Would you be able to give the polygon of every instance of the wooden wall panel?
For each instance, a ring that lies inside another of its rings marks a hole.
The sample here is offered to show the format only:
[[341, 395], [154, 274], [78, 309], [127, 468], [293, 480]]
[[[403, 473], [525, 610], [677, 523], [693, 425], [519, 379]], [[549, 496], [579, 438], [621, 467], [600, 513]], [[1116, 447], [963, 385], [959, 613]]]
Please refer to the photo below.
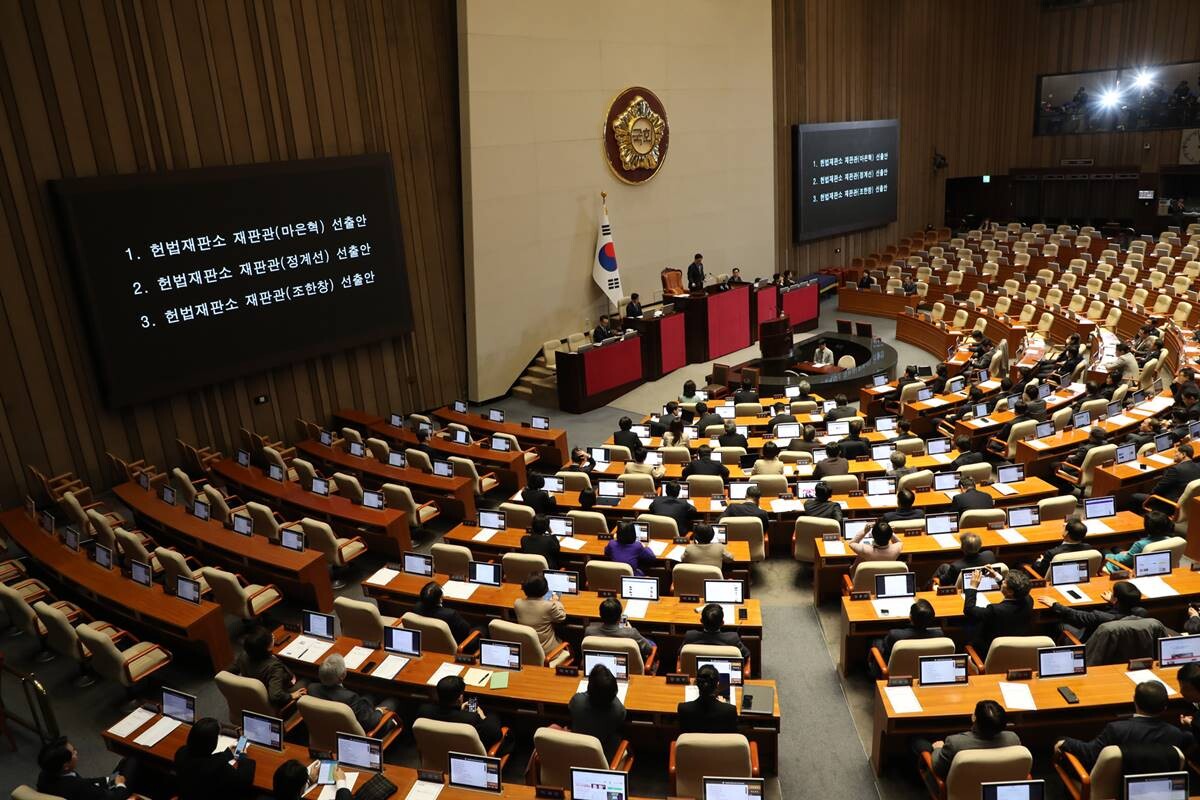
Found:
[[[175, 437], [230, 450], [242, 425], [290, 438], [296, 415], [324, 421], [336, 407], [354, 406], [377, 412], [424, 409], [465, 393], [466, 377], [455, 4], [430, 0], [0, 0], [0, 395], [0, 503], [19, 502], [27, 463], [52, 472], [73, 470], [98, 487], [108, 482], [105, 450], [167, 466], [178, 464]], [[392, 153], [414, 312], [414, 334], [282, 367], [117, 412], [106, 409], [100, 399], [45, 182], [51, 179], [380, 152]], [[257, 394], [269, 394], [269, 404], [253, 405]]]
[[[848, 264], [851, 258], [872, 252], [929, 223], [942, 224], [945, 178], [1008, 173], [1011, 168], [1055, 166], [1064, 158], [1094, 158], [1097, 165], [1137, 165], [1147, 173], [1177, 162], [1180, 131], [1035, 137], [1032, 133], [1037, 74], [1200, 60], [1200, 4], [1192, 0], [1124, 0], [1081, 9], [1046, 11], [1032, 0], [774, 0], [777, 268], [805, 274], [822, 267]], [[892, 117], [901, 119], [901, 167], [897, 224], [799, 246], [792, 243], [791, 124]], [[935, 149], [947, 157], [950, 166], [935, 176], [930, 163]]]

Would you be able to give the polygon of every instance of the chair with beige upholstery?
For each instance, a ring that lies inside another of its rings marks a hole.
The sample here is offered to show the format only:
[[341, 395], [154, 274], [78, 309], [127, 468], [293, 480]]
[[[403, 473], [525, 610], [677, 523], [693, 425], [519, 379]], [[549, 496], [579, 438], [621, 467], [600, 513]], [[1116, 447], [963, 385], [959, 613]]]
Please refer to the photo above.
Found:
[[309, 735], [308, 747], [312, 750], [336, 753], [338, 733], [380, 739], [383, 752], [393, 745], [403, 731], [403, 725], [394, 711], [382, 711], [380, 720], [372, 730], [366, 732], [359, 723], [351, 706], [346, 703], [322, 699], [307, 694], [301, 696], [297, 703], [300, 715], [304, 721]]
[[710, 497], [714, 495], [724, 493], [724, 482], [719, 475], [689, 475], [686, 480], [689, 488], [689, 495], [692, 497]]
[[589, 535], [600, 535], [608, 533], [610, 529], [606, 517], [600, 512], [573, 509], [567, 512], [567, 516], [573, 520], [574, 532]]
[[700, 798], [703, 793], [703, 778], [707, 776], [737, 777], [757, 777], [759, 773], [757, 745], [741, 734], [684, 733], [671, 743], [669, 757], [670, 794], [674, 796]]
[[797, 561], [810, 564], [815, 563], [817, 554], [815, 540], [828, 533], [838, 534], [840, 539], [842, 531], [841, 525], [837, 520], [805, 516], [801, 516], [796, 519], [793, 528], [793, 537], [792, 542], [793, 556]]
[[[291, 460], [291, 470], [295, 473], [296, 481], [302, 487], [306, 489], [311, 489], [316, 478], [322, 477], [322, 473], [309, 461], [298, 457]], [[335, 487], [332, 491], [337, 491]]]
[[750, 557], [752, 562], [764, 561], [767, 547], [766, 533], [763, 528], [762, 521], [756, 517], [738, 516], [725, 516], [720, 519], [720, 524], [725, 525], [727, 533], [727, 541], [745, 541], [749, 543]]
[[413, 612], [406, 612], [401, 618], [402, 628], [420, 631], [422, 649], [444, 654], [453, 655], [465, 652], [479, 636], [479, 631], [474, 630], [461, 642], [457, 641], [446, 622], [440, 619], [420, 615]]
[[686, 533], [678, 530], [678, 524], [674, 518], [668, 516], [648, 513], [642, 513], [637, 516], [636, 521], [647, 524], [649, 538], [670, 540]]
[[280, 530], [286, 528], [300, 530], [302, 526], [297, 522], [286, 522], [270, 508], [257, 502], [247, 502], [245, 507], [252, 520], [253, 530], [256, 535], [263, 535], [273, 542], [278, 542], [280, 538]]
[[1055, 474], [1061, 480], [1073, 486], [1079, 495], [1083, 497], [1090, 497], [1096, 468], [1107, 462], [1115, 460], [1116, 444], [1107, 444], [1094, 447], [1087, 452], [1081, 465], [1077, 467], [1073, 465], [1063, 462], [1059, 464]]
[[956, 647], [952, 639], [945, 637], [903, 640], [895, 643], [886, 663], [884, 663], [882, 653], [876, 646], [870, 648], [870, 656], [880, 671], [881, 676], [884, 680], [894, 676], [907, 676], [916, 677], [918, 673], [919, 659], [924, 656], [947, 655], [956, 653]]
[[[105, 623], [80, 623], [75, 628], [82, 647], [91, 654], [90, 666], [99, 676], [115, 681], [132, 692], [155, 673], [169, 664], [172, 659], [171, 653], [160, 645], [150, 642], [140, 642], [127, 632], [122, 632], [114, 638]], [[123, 650], [118, 648], [118, 643], [128, 645]]]
[[387, 441], [374, 437], [369, 437], [365, 439], [366, 449], [376, 461], [382, 464], [388, 464], [391, 448]]
[[407, 448], [405, 451], [405, 463], [411, 468], [419, 470], [427, 474], [432, 473], [432, 463], [428, 455], [423, 451], [413, 448]]
[[673, 447], [662, 447], [658, 450], [663, 459], [663, 463], [667, 465], [679, 464], [684, 465], [690, 463], [691, 459], [691, 453], [687, 446], [675, 446]]
[[[505, 735], [490, 749], [485, 749], [474, 726], [464, 723], [443, 722], [421, 717], [413, 723], [413, 732], [420, 758], [420, 768], [444, 772], [447, 768], [449, 752], [453, 752], [479, 756], [496, 756], [504, 741]], [[500, 756], [502, 771], [507, 762], [508, 755]], [[502, 732], [507, 735], [507, 728], [503, 728]]]
[[304, 516], [299, 523], [305, 535], [306, 545], [323, 553], [335, 578], [333, 584], [334, 589], [344, 588], [346, 582], [338, 575], [354, 560], [367, 552], [366, 546], [360, 537], [338, 537], [328, 523]]
[[535, 513], [533, 508], [525, 504], [513, 502], [506, 502], [499, 504], [498, 509], [505, 512], [505, 524], [508, 529], [527, 530], [531, 528]]
[[822, 479], [829, 487], [834, 495], [846, 494], [852, 491], [860, 489], [859, 480], [856, 475], [848, 474], [844, 475], [835, 475], [827, 476]]
[[710, 564], [698, 564], [676, 563], [671, 572], [672, 595], [676, 596], [685, 595], [693, 595], [704, 596], [704, 580], [721, 580], [724, 576], [721, 568]]
[[995, 638], [987, 652], [986, 660], [980, 658], [978, 654], [970, 644], [965, 647], [973, 674], [1004, 674], [1011, 669], [1038, 669], [1038, 649], [1055, 646], [1054, 640], [1047, 636], [1035, 635], [1031, 636], [1000, 636]]
[[503, 581], [507, 583], [522, 584], [530, 577], [544, 573], [549, 567], [546, 558], [539, 554], [532, 554], [516, 552], [509, 552], [502, 555], [502, 565]]
[[1045, 498], [1038, 501], [1039, 517], [1041, 521], [1064, 519], [1074, 515], [1077, 505], [1077, 499], [1067, 494], [1054, 497]]
[[172, 549], [159, 546], [155, 549], [154, 554], [157, 560], [161, 564], [163, 571], [162, 577], [164, 585], [172, 588], [176, 586], [178, 577], [186, 578], [197, 581], [202, 596], [207, 594], [211, 591], [207, 580], [207, 568], [199, 565], [194, 559], [187, 557]]
[[626, 661], [629, 674], [641, 675], [646, 674], [654, 674], [658, 668], [657, 655], [657, 644], [653, 645], [648, 655], [644, 659], [639, 644], [635, 640], [624, 637], [610, 637], [595, 635], [584, 637], [581, 643], [581, 652], [585, 653], [593, 651], [622, 653], [626, 655]]
[[650, 474], [636, 473], [625, 473], [617, 476], [617, 480], [624, 486], [625, 495], [630, 496], [635, 496], [651, 494], [655, 494], [655, 484], [654, 479]]
[[338, 619], [342, 635], [354, 639], [371, 642], [383, 643], [385, 627], [399, 627], [400, 623], [399, 618], [382, 615], [374, 602], [356, 600], [346, 597], [336, 597], [334, 601], [334, 611]]
[[875, 576], [883, 574], [892, 574], [905, 573], [909, 571], [908, 565], [900, 561], [876, 560], [878, 561], [862, 561], [855, 568], [852, 575], [843, 575], [843, 593], [847, 594], [851, 591], [866, 591], [874, 593], [876, 586]]
[[244, 582], [241, 576], [210, 566], [206, 572], [207, 581], [212, 590], [215, 601], [221, 606], [224, 612], [248, 623], [260, 620], [264, 614], [282, 600], [281, 594], [273, 584], [262, 585]]
[[436, 573], [454, 576], [467, 576], [469, 569], [469, 563], [473, 558], [471, 551], [467, 547], [440, 542], [432, 545], [430, 550], [433, 560], [433, 566]]
[[1033, 760], [1030, 751], [1024, 746], [1017, 745], [1005, 747], [966, 750], [956, 754], [945, 779], [940, 778], [932, 769], [932, 754], [928, 751], [921, 753], [918, 769], [934, 800], [978, 800], [981, 796], [983, 783], [1000, 782], [1014, 782], [1028, 779]]
[[529, 764], [527, 775], [536, 785], [571, 789], [571, 768], [628, 772], [632, 767], [634, 759], [628, 748], [628, 742], [622, 739], [611, 761], [606, 758], [601, 741], [593, 736], [573, 732], [556, 727], [541, 727], [536, 730], [533, 738], [535, 750]]
[[521, 663], [528, 666], [549, 667], [566, 666], [571, 663], [572, 657], [567, 643], [561, 643], [548, 653], [543, 648], [536, 630], [530, 626], [498, 619], [491, 619], [488, 624], [489, 639], [519, 644], [521, 653]]
[[597, 559], [590, 559], [585, 566], [585, 573], [588, 590], [593, 592], [602, 591], [610, 591], [619, 592], [621, 584], [621, 577], [633, 577], [633, 569], [629, 564], [622, 562], [605, 561]]
[[244, 711], [283, 719], [285, 734], [298, 726], [301, 720], [296, 711], [296, 694], [279, 710], [271, 704], [266, 686], [259, 679], [242, 676], [223, 670], [216, 674], [215, 682], [227, 705], [228, 721], [236, 725], [241, 723]]
[[386, 507], [404, 511], [411, 527], [418, 528], [438, 517], [440, 512], [434, 501], [429, 501], [419, 504], [415, 502], [409, 487], [392, 483], [384, 483], [381, 488], [384, 498]]
[[201, 490], [201, 498], [209, 504], [209, 514], [211, 518], [223, 524], [228, 524], [234, 513], [244, 511], [245, 506], [239, 502], [233, 506], [229, 505], [230, 500], [235, 498], [226, 497], [219, 489], [207, 483]]
[[[1075, 755], [1066, 752], [1055, 754], [1054, 767], [1072, 800], [1100, 800], [1123, 797], [1124, 791], [1124, 773], [1121, 745], [1107, 745], [1101, 749], [1089, 773]], [[1186, 769], [1184, 754], [1174, 747], [1178, 756], [1178, 763], [1172, 767], [1181, 772]]]
[[[176, 490], [181, 504], [189, 508], [193, 505], [200, 492], [200, 488], [196, 484], [182, 469], [175, 467], [170, 470], [170, 483]], [[204, 481], [200, 481], [202, 486]]]
[[728, 447], [715, 447], [712, 452], [719, 454], [722, 464], [729, 466], [734, 466], [739, 464], [742, 457], [746, 456], [747, 452], [746, 448], [734, 446]]
[[[698, 644], [684, 644], [678, 653], [675, 672], [695, 677], [697, 669], [696, 663], [698, 658], [712, 657], [721, 658], [741, 658], [741, 651], [738, 647], [730, 645], [720, 645]], [[748, 676], [750, 668], [749, 664], [744, 662], [743, 670]]]
[[150, 566], [153, 576], [157, 576], [162, 572], [163, 568], [156, 555], [148, 551], [142, 540], [135, 534], [118, 525], [114, 530], [114, 534], [118, 550], [126, 564], [131, 561], [137, 561]]
[[762, 474], [758, 475], [753, 475], [749, 478], [750, 482], [758, 486], [763, 497], [776, 497], [787, 492], [788, 488], [787, 477], [783, 475], [767, 474]]
[[1001, 456], [1010, 461], [1015, 460], [1016, 456], [1017, 443], [1035, 432], [1037, 420], [1025, 420], [1016, 423], [1011, 426], [1007, 440], [1002, 440], [997, 437], [992, 437], [988, 440], [987, 449], [991, 452]]
[[78, 619], [83, 618], [83, 612], [75, 605], [66, 601], [55, 601], [47, 595], [32, 604], [24, 599], [19, 592], [7, 585], [0, 583], [0, 606], [4, 611], [12, 628], [30, 635], [38, 641], [41, 648], [34, 660], [41, 662], [53, 660], [55, 651], [48, 645], [49, 630], [41, 620], [36, 607], [42, 607], [62, 615], [68, 626]]
[[336, 472], [331, 475], [332, 482], [336, 488], [338, 494], [346, 498], [356, 505], [361, 505], [363, 502], [364, 491], [360, 481], [356, 476], [342, 472]]
[[[579, 492], [585, 490], [592, 490], [593, 486], [590, 476], [585, 472], [571, 471], [560, 471], [555, 473], [555, 477], [560, 478], [563, 482], [563, 486], [566, 491], [572, 491]], [[676, 448], [662, 448], [662, 451], [670, 450]]]
[[926, 469], [903, 475], [897, 482], [897, 491], [904, 489], [914, 490], [923, 487], [931, 487], [933, 483], [933, 471]]
[[[76, 628], [77, 622], [60, 608], [38, 601], [32, 605], [39, 622], [46, 629], [45, 645], [52, 652], [66, 656], [80, 665], [80, 674], [73, 683], [78, 687], [90, 686], [96, 681], [89, 670], [92, 653], [84, 644], [80, 638]], [[125, 636], [124, 632], [109, 623], [92, 621], [91, 626], [93, 631], [103, 633], [111, 638]]]
[[962, 512], [960, 516], [959, 525], [960, 530], [973, 527], [986, 527], [993, 522], [1006, 522], [1006, 511], [1002, 509], [973, 509]]

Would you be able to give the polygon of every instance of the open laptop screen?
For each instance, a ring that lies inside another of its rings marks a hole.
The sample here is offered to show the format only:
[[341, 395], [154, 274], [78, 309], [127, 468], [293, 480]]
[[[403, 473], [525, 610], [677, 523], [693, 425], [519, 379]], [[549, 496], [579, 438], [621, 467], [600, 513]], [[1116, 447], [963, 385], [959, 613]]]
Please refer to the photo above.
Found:
[[964, 653], [955, 655], [927, 656], [919, 657], [919, 683], [923, 686], [948, 685], [960, 683], [967, 683], [967, 657]]
[[449, 786], [459, 788], [495, 792], [501, 792], [501, 763], [499, 758], [473, 755], [455, 752], [449, 752], [448, 759]]
[[571, 800], [628, 800], [628, 774], [624, 772], [571, 767]]
[[1187, 772], [1139, 774], [1125, 776], [1125, 797], [1129, 800], [1186, 800], [1189, 796], [1189, 781]]

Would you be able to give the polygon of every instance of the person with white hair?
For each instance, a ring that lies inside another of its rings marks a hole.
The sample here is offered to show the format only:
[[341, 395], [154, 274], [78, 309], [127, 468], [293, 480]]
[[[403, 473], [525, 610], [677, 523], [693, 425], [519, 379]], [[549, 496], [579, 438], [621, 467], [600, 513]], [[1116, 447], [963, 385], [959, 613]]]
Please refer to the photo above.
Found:
[[327, 657], [321, 664], [318, 671], [319, 680], [308, 687], [308, 694], [319, 699], [342, 703], [350, 707], [357, 721], [364, 731], [371, 731], [379, 724], [384, 713], [395, 710], [396, 704], [394, 699], [388, 698], [377, 704], [370, 698], [346, 688], [343, 684], [347, 671], [344, 657], [336, 653]]

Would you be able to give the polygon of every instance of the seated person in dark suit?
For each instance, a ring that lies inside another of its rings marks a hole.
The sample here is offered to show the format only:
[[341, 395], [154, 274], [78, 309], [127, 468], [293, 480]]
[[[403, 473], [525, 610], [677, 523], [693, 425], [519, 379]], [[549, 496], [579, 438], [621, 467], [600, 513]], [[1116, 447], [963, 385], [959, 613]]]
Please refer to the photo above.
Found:
[[1176, 676], [1183, 699], [1189, 703], [1188, 713], [1180, 717], [1180, 723], [1184, 729], [1190, 731], [1195, 739], [1200, 743], [1200, 698], [1200, 663], [1193, 662], [1183, 665], [1179, 670]]
[[552, 515], [558, 511], [558, 505], [555, 497], [544, 489], [544, 477], [540, 474], [531, 472], [528, 476], [527, 485], [521, 492], [521, 502], [533, 509], [534, 513]]
[[747, 378], [743, 378], [740, 389], [734, 394], [734, 403], [742, 403], [759, 402], [759, 394], [755, 389], [752, 381]]
[[801, 431], [801, 437], [792, 439], [783, 449], [798, 452], [814, 452], [826, 447], [816, 439], [816, 429], [811, 425], [804, 425]]
[[243, 642], [244, 651], [236, 657], [231, 669], [234, 674], [259, 680], [266, 688], [269, 701], [274, 709], [279, 710], [291, 702], [293, 698], [292, 689], [297, 679], [284, 664], [270, 652], [274, 637], [265, 627], [257, 626], [248, 633]]
[[696, 425], [697, 435], [701, 437], [707, 437], [707, 428], [714, 426], [724, 426], [725, 419], [714, 412], [709, 411], [706, 403], [702, 402], [698, 402], [695, 407]]
[[960, 475], [959, 482], [961, 492], [953, 497], [951, 503], [952, 512], [961, 513], [968, 510], [980, 510], [994, 508], [995, 503], [991, 495], [976, 488], [975, 480], [968, 475]]
[[1006, 730], [1007, 716], [1002, 706], [994, 700], [982, 700], [977, 703], [972, 718], [972, 727], [969, 731], [949, 736], [945, 740], [931, 743], [921, 739], [914, 740], [914, 750], [931, 752], [933, 772], [944, 779], [948, 775], [955, 756], [962, 751], [977, 749], [989, 749], [1019, 745], [1020, 740], [1016, 733]]
[[740, 272], [740, 268], [733, 267], [728, 281], [729, 284], [740, 284], [746, 282]]
[[669, 481], [663, 486], [664, 496], [657, 497], [651, 502], [647, 510], [651, 514], [666, 516], [675, 520], [679, 536], [685, 536], [691, 531], [697, 513], [694, 507], [687, 501], [680, 498], [680, 484], [675, 481]]
[[777, 425], [787, 423], [796, 423], [797, 419], [790, 413], [789, 406], [782, 402], [776, 402], [773, 407], [774, 415], [768, 424], [773, 431]]
[[897, 435], [894, 441], [898, 442], [909, 439], [919, 439], [921, 438], [911, 432], [911, 423], [907, 420], [899, 419], [896, 424]]
[[326, 657], [318, 669], [318, 682], [311, 683], [308, 688], [308, 696], [323, 700], [342, 703], [350, 708], [360, 726], [366, 731], [372, 731], [381, 721], [386, 712], [395, 710], [395, 702], [389, 699], [377, 704], [369, 697], [347, 689], [344, 685], [347, 670], [344, 658], [339, 654], [335, 653]]
[[949, 465], [951, 469], [957, 470], [963, 466], [976, 463], [982, 463], [985, 459], [983, 454], [972, 449], [970, 436], [960, 435], [954, 439], [954, 445], [959, 454]]
[[880, 518], [885, 522], [892, 523], [898, 521], [919, 520], [925, 517], [924, 510], [914, 509], [915, 493], [910, 489], [906, 488], [900, 490], [897, 494], [897, 510], [887, 512]]
[[932, 390], [934, 395], [937, 396], [945, 393], [945, 388], [948, 377], [948, 366], [944, 363], [940, 363], [935, 368], [935, 376], [925, 385]]
[[179, 800], [206, 800], [219, 796], [229, 798], [245, 797], [252, 787], [256, 766], [255, 761], [244, 754], [236, 757], [227, 749], [214, 753], [219, 740], [220, 724], [215, 718], [207, 717], [196, 721], [188, 733], [186, 744], [175, 752], [174, 763], [177, 780]]
[[560, 545], [557, 537], [550, 534], [549, 522], [547, 516], [542, 514], [537, 514], [533, 519], [528, 533], [522, 537], [520, 545], [520, 552], [530, 554], [540, 555], [545, 558], [549, 569], [555, 570], [559, 568]]
[[724, 432], [718, 437], [718, 442], [721, 447], [735, 447], [748, 448], [748, 438], [743, 434], [738, 432], [734, 420], [729, 420], [724, 422]]
[[71, 800], [123, 800], [132, 794], [128, 784], [135, 771], [130, 760], [123, 760], [113, 775], [111, 788], [108, 776], [97, 778], [84, 778], [77, 772], [78, 752], [72, 743], [63, 735], [41, 746], [37, 761], [40, 770], [36, 785], [37, 791]]
[[[682, 433], [683, 422], [681, 410], [677, 401], [671, 400], [664, 405], [664, 413], [658, 417], [657, 421], [652, 418], [648, 425], [650, 436], [662, 436], [677, 425], [680, 433]], [[664, 441], [662, 446], [675, 445], [682, 441], [682, 436], [669, 443]]]
[[[914, 602], [910, 608], [908, 625], [891, 629], [881, 640], [875, 640], [872, 644], [880, 650], [885, 665], [888, 661], [896, 644], [902, 641], [944, 637], [942, 629], [936, 625], [936, 614], [929, 600], [921, 599]], [[868, 661], [872, 674], [878, 678], [881, 674], [872, 657]]]
[[442, 603], [443, 597], [443, 592], [439, 584], [435, 581], [429, 581], [420, 591], [418, 602], [414, 605], [413, 612], [419, 615], [441, 620], [447, 624], [456, 641], [462, 643], [471, 632], [472, 628], [457, 610], [444, 607]]
[[423, 426], [418, 426], [415, 432], [417, 442], [412, 448], [423, 453], [429, 458], [431, 462], [437, 458], [435, 451], [428, 442], [430, 434], [428, 429]]
[[692, 475], [713, 475], [720, 476], [723, 481], [729, 479], [729, 468], [719, 461], [712, 459], [712, 448], [706, 444], [702, 444], [697, 449], [697, 457], [684, 466], [681, 474], [684, 479]]
[[640, 303], [640, 295], [635, 292], [630, 297], [630, 301], [627, 305], [625, 316], [629, 318], [639, 318], [643, 316], [642, 307]]
[[1007, 442], [1010, 433], [1013, 427], [1018, 423], [1035, 419], [1029, 413], [1028, 404], [1023, 400], [1018, 400], [1013, 406], [1014, 417], [1008, 422], [1002, 425], [996, 436], [1000, 441]]
[[1171, 393], [1173, 398], [1181, 398], [1186, 390], [1190, 388], [1200, 392], [1200, 383], [1197, 383], [1195, 371], [1190, 366], [1183, 366], [1177, 372], [1168, 388]]
[[825, 420], [828, 422], [857, 416], [857, 411], [848, 405], [848, 401], [846, 395], [842, 394], [837, 394], [834, 399], [837, 406], [825, 414]]
[[868, 289], [874, 284], [874, 280], [870, 274], [866, 272], [863, 272], [860, 277], [857, 283], [857, 287], [862, 290]]
[[1087, 528], [1085, 523], [1075, 516], [1065, 520], [1063, 537], [1061, 543], [1043, 553], [1032, 568], [1040, 575], [1045, 576], [1054, 557], [1066, 553], [1074, 553], [1094, 549], [1090, 544], [1086, 542]]
[[850, 461], [870, 454], [870, 443], [861, 437], [863, 422], [861, 418], [856, 417], [849, 420], [849, 434], [839, 442], [843, 457]]
[[889, 477], [900, 478], [912, 473], [918, 471], [916, 468], [907, 466], [907, 455], [903, 452], [896, 450], [891, 453], [889, 460], [891, 467], [885, 474]]
[[610, 320], [609, 316], [605, 314], [600, 316], [598, 324], [592, 334], [593, 343], [599, 343], [606, 339], [616, 335], [610, 326]]
[[429, 719], [446, 722], [463, 723], [474, 727], [485, 750], [489, 748], [502, 738], [502, 724], [496, 715], [487, 715], [480, 704], [475, 712], [469, 711], [463, 697], [465, 683], [459, 675], [445, 676], [436, 685], [436, 703], [424, 702], [419, 707], [414, 719]]
[[654, 647], [654, 642], [646, 638], [635, 628], [627, 622], [622, 624], [623, 607], [620, 601], [612, 597], [608, 597], [601, 601], [599, 607], [599, 621], [589, 623], [584, 630], [584, 637], [597, 636], [601, 637], [626, 638], [633, 640], [638, 646], [643, 658], [648, 658]]
[[697, 671], [695, 682], [699, 694], [696, 700], [679, 703], [677, 709], [678, 726], [681, 733], [736, 733], [738, 726], [738, 713], [736, 707], [719, 695], [720, 677], [716, 667], [706, 664]]
[[626, 711], [618, 696], [618, 683], [608, 667], [602, 664], [596, 664], [588, 675], [586, 691], [575, 694], [569, 702], [568, 708], [571, 718], [570, 728], [572, 732], [597, 737], [604, 750], [605, 758], [611, 761], [621, 743]]
[[1073, 450], [1062, 462], [1077, 467], [1081, 467], [1087, 455], [1092, 449], [1107, 444], [1107, 433], [1102, 427], [1092, 427], [1088, 433], [1088, 437]]
[[981, 608], [977, 606], [977, 588], [985, 570], [996, 580], [1000, 580], [1000, 575], [989, 567], [973, 573], [970, 586], [964, 586], [964, 612], [967, 622], [968, 640], [980, 657], [984, 659], [993, 640], [1000, 636], [1023, 636], [1031, 634], [1032, 602], [1029, 595], [1030, 579], [1023, 571], [1010, 570], [1001, 582], [1002, 601]]
[[760, 507], [761, 497], [761, 488], [756, 484], [751, 484], [747, 489], [745, 501], [736, 503], [729, 503], [721, 518], [749, 516], [758, 518], [762, 522], [764, 533], [769, 531], [770, 524], [767, 512]]
[[1093, 609], [1077, 608], [1062, 605], [1050, 595], [1039, 596], [1039, 602], [1051, 608], [1059, 619], [1061, 630], [1068, 632], [1080, 641], [1085, 642], [1100, 625], [1116, 620], [1147, 616], [1147, 610], [1141, 606], [1142, 594], [1138, 587], [1127, 581], [1120, 581], [1112, 584], [1112, 591], [1101, 592], [1101, 597], [1109, 604], [1105, 607]]
[[[1191, 442], [1178, 445], [1174, 458], [1176, 463], [1166, 469], [1152, 491], [1152, 495], [1172, 501], [1177, 501], [1190, 481], [1200, 479], [1200, 458], [1196, 457], [1197, 447]], [[1133, 496], [1134, 505], [1139, 506], [1146, 501], [1147, 496], [1139, 493]]]
[[1023, 395], [1026, 402], [1029, 415], [1039, 421], [1044, 421], [1047, 417], [1047, 409], [1046, 402], [1038, 397], [1039, 391], [1039, 387], [1035, 385], [1030, 385], [1025, 387]]
[[919, 384], [924, 385], [924, 381], [917, 376], [918, 369], [916, 365], [907, 365], [902, 375], [897, 379], [896, 394], [898, 398], [901, 395], [905, 387], [911, 384]]
[[849, 474], [849, 461], [842, 456], [842, 450], [839, 444], [832, 442], [825, 446], [826, 458], [814, 467], [813, 478], [819, 480], [828, 476]]
[[[257, 800], [301, 800], [309, 786], [316, 782], [318, 764], [314, 761], [312, 774], [299, 760], [290, 759], [279, 765], [274, 774], [272, 782], [273, 792], [269, 795], [261, 795]], [[335, 800], [352, 800], [352, 795], [343, 770], [339, 765], [335, 772]]]
[[627, 448], [632, 452], [635, 448], [643, 446], [639, 436], [631, 430], [633, 426], [633, 421], [629, 416], [624, 416], [619, 419], [618, 425], [620, 429], [613, 434], [613, 443]]
[[819, 481], [814, 488], [813, 497], [804, 501], [804, 516], [832, 519], [841, 522], [843, 514], [840, 504], [831, 500], [833, 493], [831, 488], [823, 481]]
[[585, 448], [576, 447], [571, 450], [571, 462], [568, 466], [564, 467], [564, 471], [591, 473], [594, 471], [595, 463]]
[[1166, 687], [1157, 681], [1147, 681], [1137, 685], [1134, 690], [1134, 715], [1130, 718], [1116, 720], [1107, 724], [1097, 737], [1089, 741], [1083, 741], [1069, 737], [1058, 741], [1054, 747], [1055, 753], [1068, 753], [1078, 758], [1084, 768], [1090, 770], [1095, 764], [1101, 750], [1107, 745], [1148, 744], [1160, 744], [1177, 747], [1185, 753], [1194, 745], [1194, 739], [1191, 733], [1182, 730], [1162, 717], [1168, 706], [1168, 695]]
[[965, 533], [960, 537], [961, 556], [952, 562], [940, 565], [935, 571], [935, 577], [940, 585], [953, 585], [957, 580], [960, 573], [964, 570], [996, 563], [996, 556], [993, 550], [982, 550], [982, 538], [976, 533]]
[[721, 606], [713, 602], [704, 606], [701, 612], [700, 618], [703, 630], [687, 630], [684, 635], [684, 645], [691, 644], [719, 645], [737, 647], [743, 659], [749, 659], [750, 651], [742, 641], [740, 635], [735, 631], [723, 631], [724, 619], [724, 612]]

